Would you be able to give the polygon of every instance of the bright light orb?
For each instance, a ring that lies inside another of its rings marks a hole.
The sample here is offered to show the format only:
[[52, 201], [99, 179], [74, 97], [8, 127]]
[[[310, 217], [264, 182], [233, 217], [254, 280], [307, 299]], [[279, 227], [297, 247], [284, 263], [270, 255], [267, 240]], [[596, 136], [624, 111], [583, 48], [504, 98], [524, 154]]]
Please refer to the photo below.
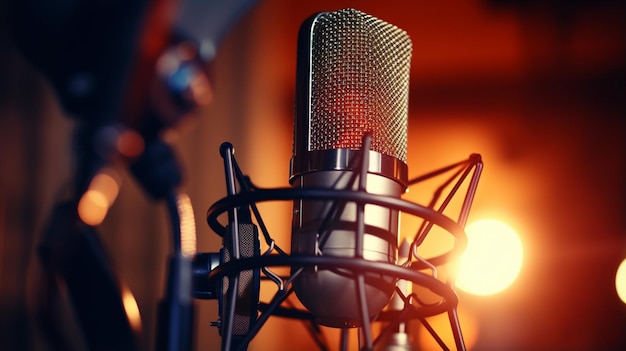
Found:
[[490, 295], [498, 293], [510, 286], [517, 277], [521, 269], [523, 258], [523, 248], [520, 238], [512, 228], [505, 223], [495, 220], [481, 220], [466, 227], [468, 242], [466, 250], [460, 257], [456, 283], [458, 288], [468, 293], [476, 295]]
[[615, 280], [615, 284], [617, 293], [620, 299], [624, 303], [626, 303], [626, 258], [620, 264], [617, 270]]

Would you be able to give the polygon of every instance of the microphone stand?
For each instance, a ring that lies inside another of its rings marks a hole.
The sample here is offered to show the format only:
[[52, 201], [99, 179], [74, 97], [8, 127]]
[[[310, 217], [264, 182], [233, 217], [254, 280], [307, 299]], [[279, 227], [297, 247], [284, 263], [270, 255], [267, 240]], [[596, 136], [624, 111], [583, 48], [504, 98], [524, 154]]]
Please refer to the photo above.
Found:
[[[185, 201], [186, 196], [172, 191], [166, 199], [169, 214], [171, 221], [174, 251], [168, 261], [168, 275], [165, 295], [159, 306], [159, 320], [157, 346], [158, 351], [168, 351], [191, 350], [193, 343], [193, 323], [194, 315], [192, 297], [191, 260], [189, 254], [194, 252], [186, 252], [183, 248], [183, 241], [193, 241], [193, 251], [195, 251], [195, 227], [191, 229], [189, 223], [193, 223], [193, 216], [189, 202]], [[191, 218], [184, 218], [191, 213]]]
[[191, 350], [193, 342], [193, 318], [191, 258], [195, 255], [196, 243], [195, 223], [192, 206], [187, 195], [178, 191], [182, 178], [181, 170], [174, 153], [170, 146], [159, 138], [154, 138], [147, 143], [146, 149], [140, 158], [130, 166], [131, 171], [147, 193], [153, 198], [165, 201], [170, 219], [173, 251], [168, 261], [167, 276], [164, 296], [159, 304], [156, 349], [160, 351], [170, 351]]
[[[168, 261], [168, 274], [164, 297], [159, 306], [157, 350], [191, 350], [193, 322], [191, 258], [195, 253], [195, 226], [191, 206], [187, 196], [177, 190], [181, 182], [180, 169], [169, 146], [158, 138], [158, 131], [173, 126], [183, 115], [211, 99], [206, 58], [174, 29], [176, 1], [158, 1], [136, 0], [111, 4], [81, 0], [64, 4], [61, 11], [49, 11], [49, 6], [38, 0], [23, 0], [10, 2], [11, 19], [16, 45], [28, 61], [41, 71], [50, 82], [64, 111], [78, 122], [79, 126], [74, 136], [76, 165], [71, 199], [55, 206], [38, 249], [45, 276], [39, 280], [43, 286], [37, 290], [38, 306], [42, 324], [53, 349], [66, 351], [79, 349], [136, 351], [140, 346], [125, 309], [122, 287], [96, 231], [97, 224], [87, 224], [77, 213], [80, 200], [89, 190], [90, 184], [104, 167], [122, 159], [125, 167], [130, 162], [129, 167], [145, 190], [154, 198], [165, 201], [171, 222], [174, 249]], [[217, 44], [223, 35], [256, 0], [241, 0], [217, 5], [210, 5], [212, 20], [201, 19], [202, 26], [195, 32]], [[145, 149], [136, 161], [132, 155], [121, 152], [108, 131], [120, 132], [131, 131], [145, 141]], [[58, 303], [61, 298], [71, 300], [78, 323], [76, 335], [68, 336], [67, 327], [59, 317], [63, 304]], [[157, 59], [169, 54], [167, 62], [177, 62], [176, 67], [156, 67]], [[195, 3], [185, 7], [187, 13], [204, 15]], [[96, 22], [90, 20], [90, 14], [101, 14]], [[191, 22], [192, 17], [186, 16], [180, 22]], [[182, 52], [184, 57], [171, 57]], [[228, 9], [228, 16], [224, 16], [224, 9]]]

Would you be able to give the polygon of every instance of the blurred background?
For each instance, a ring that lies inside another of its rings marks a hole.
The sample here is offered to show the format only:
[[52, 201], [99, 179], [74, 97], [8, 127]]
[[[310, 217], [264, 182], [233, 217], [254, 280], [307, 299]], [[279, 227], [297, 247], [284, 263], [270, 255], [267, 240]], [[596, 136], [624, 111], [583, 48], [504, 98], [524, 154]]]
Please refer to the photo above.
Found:
[[[184, 189], [194, 204], [199, 252], [216, 252], [222, 243], [206, 224], [205, 213], [211, 204], [226, 194], [219, 145], [228, 140], [235, 146], [238, 163], [260, 187], [286, 186], [292, 142], [297, 32], [302, 21], [313, 13], [353, 7], [405, 29], [413, 40], [409, 117], [409, 174], [414, 176], [463, 159], [473, 152], [481, 153], [486, 164], [469, 222], [491, 217], [509, 224], [521, 238], [525, 256], [519, 276], [506, 290], [491, 296], [475, 296], [459, 291], [461, 321], [471, 350], [614, 350], [626, 348], [626, 307], [615, 290], [615, 273], [626, 252], [626, 3], [619, 1], [514, 0], [428, 1], [310, 1], [265, 0], [247, 9], [229, 29], [210, 65], [213, 94], [211, 103], [194, 111], [189, 124], [168, 135], [184, 170]], [[31, 18], [16, 18], [6, 0], [0, 7], [0, 350], [48, 350], [34, 317], [33, 302], [37, 297], [38, 265], [33, 252], [52, 208], [71, 186], [75, 157], [71, 141], [77, 120], [68, 117], [48, 79], [16, 47], [14, 21], [29, 27]], [[120, 276], [134, 294], [142, 317], [142, 346], [154, 350], [156, 304], [164, 292], [166, 257], [171, 250], [164, 205], [148, 198], [125, 169], [120, 167], [122, 189], [98, 231]], [[302, 325], [274, 317], [249, 348], [253, 350], [315, 349]], [[198, 314], [195, 327], [197, 350], [219, 350], [219, 334], [209, 323], [217, 319], [216, 301], [197, 301]], [[288, 203], [266, 219], [284, 248], [289, 245], [290, 210]], [[196, 13], [195, 20], [204, 21], [220, 13]], [[55, 42], [47, 42], [46, 48], [54, 56]], [[421, 333], [414, 333], [415, 345], [420, 345]]]

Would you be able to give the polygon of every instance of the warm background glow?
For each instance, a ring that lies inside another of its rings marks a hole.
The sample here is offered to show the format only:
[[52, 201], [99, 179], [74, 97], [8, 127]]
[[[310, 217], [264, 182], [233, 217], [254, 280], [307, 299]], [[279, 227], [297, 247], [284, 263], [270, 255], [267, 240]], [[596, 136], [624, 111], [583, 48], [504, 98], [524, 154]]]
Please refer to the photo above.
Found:
[[489, 295], [497, 293], [509, 287], [517, 277], [522, 267], [523, 255], [523, 247], [519, 237], [515, 231], [505, 223], [495, 220], [483, 220], [467, 225], [466, 230], [468, 238], [467, 250], [460, 256], [456, 282], [456, 286], [462, 290], [475, 295]]
[[[475, 350], [626, 350], [626, 307], [615, 292], [616, 268], [624, 258], [626, 198], [626, 99], [626, 1], [572, 1], [474, 0], [420, 1], [341, 0], [298, 1], [262, 0], [230, 30], [211, 65], [213, 102], [196, 113], [193, 129], [179, 138], [176, 146], [185, 177], [183, 187], [194, 206], [198, 252], [217, 252], [222, 240], [208, 229], [205, 219], [206, 210], [226, 193], [219, 146], [224, 140], [233, 143], [240, 166], [260, 187], [286, 186], [292, 145], [297, 31], [303, 20], [315, 12], [354, 7], [405, 29], [413, 40], [409, 115], [409, 175], [417, 175], [463, 159], [473, 152], [481, 153], [486, 164], [469, 221], [495, 217], [515, 228], [524, 245], [523, 267], [513, 285], [495, 295], [477, 296], [459, 290], [460, 307], [472, 315], [460, 319], [477, 321]], [[0, 3], [0, 263], [0, 350], [46, 350], [26, 296], [42, 297], [28, 282], [42, 280], [31, 272], [41, 233], [52, 207], [72, 185], [72, 132], [77, 126], [63, 112], [49, 83], [20, 53], [11, 39], [10, 18], [30, 27], [35, 21], [13, 17], [5, 1]], [[143, 322], [141, 344], [148, 350], [155, 350], [156, 306], [164, 294], [166, 258], [171, 249], [169, 226], [163, 205], [148, 198], [126, 171], [120, 170], [123, 188], [98, 229], [120, 277], [134, 294]], [[312, 344], [302, 323], [274, 317], [250, 350], [279, 350], [312, 349]], [[216, 301], [196, 301], [196, 350], [219, 351], [221, 339], [216, 328], [208, 326], [218, 316]], [[288, 204], [269, 211], [268, 224], [282, 248], [289, 249], [290, 209]], [[451, 246], [448, 234], [424, 244], [440, 252]], [[425, 185], [407, 195], [413, 202], [427, 198], [432, 189]], [[133, 141], [128, 149], [119, 145], [121, 152], [141, 146]], [[50, 43], [51, 52], [43, 58], [54, 57], [55, 42]], [[198, 16], [207, 24], [212, 14]]]
[[615, 285], [617, 293], [621, 301], [626, 304], [626, 258], [620, 264], [617, 270], [615, 278]]

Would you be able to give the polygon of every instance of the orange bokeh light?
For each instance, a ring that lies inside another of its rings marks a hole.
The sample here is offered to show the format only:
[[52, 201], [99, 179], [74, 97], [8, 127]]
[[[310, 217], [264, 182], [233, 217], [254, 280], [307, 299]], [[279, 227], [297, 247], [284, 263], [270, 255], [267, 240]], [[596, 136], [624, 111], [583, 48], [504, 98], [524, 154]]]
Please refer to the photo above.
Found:
[[119, 192], [119, 177], [116, 171], [106, 168], [98, 173], [92, 180], [88, 189], [82, 196], [78, 204], [78, 212], [79, 216], [84, 223], [94, 226], [102, 223], [110, 207], [115, 200]]

